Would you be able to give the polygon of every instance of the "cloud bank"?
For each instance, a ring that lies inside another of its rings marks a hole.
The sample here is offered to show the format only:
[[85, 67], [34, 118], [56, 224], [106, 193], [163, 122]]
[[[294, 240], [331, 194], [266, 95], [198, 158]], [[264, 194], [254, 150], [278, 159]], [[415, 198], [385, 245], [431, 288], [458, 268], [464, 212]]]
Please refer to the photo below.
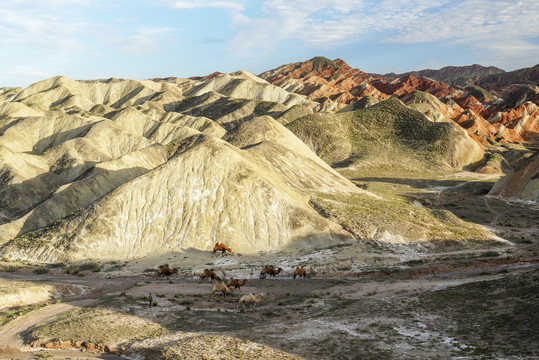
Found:
[[439, 0], [415, 0], [411, 1], [393, 0], [378, 1], [356, 0], [302, 0], [296, 1], [274, 0], [265, 0], [259, 15], [250, 15], [245, 11], [232, 14], [232, 23], [237, 33], [231, 41], [233, 51], [246, 55], [264, 55], [272, 51], [281, 40], [294, 40], [322, 47], [329, 47], [376, 38], [385, 43], [412, 44], [438, 42], [453, 45], [460, 45], [467, 48], [490, 53], [496, 56], [511, 58], [517, 56], [539, 57], [539, 45], [533, 42], [539, 32], [539, 2], [535, 0], [512, 1], [502, 0], [463, 0], [459, 1]]

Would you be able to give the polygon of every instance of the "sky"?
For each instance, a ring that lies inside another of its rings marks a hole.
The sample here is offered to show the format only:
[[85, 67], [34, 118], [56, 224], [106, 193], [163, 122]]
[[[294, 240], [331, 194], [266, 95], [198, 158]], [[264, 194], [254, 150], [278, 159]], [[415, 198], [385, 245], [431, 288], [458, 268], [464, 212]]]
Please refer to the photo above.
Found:
[[59, 74], [75, 79], [123, 78], [140, 79], [175, 76], [186, 77], [206, 75], [215, 71], [230, 72], [242, 69], [258, 74], [287, 63], [304, 61], [319, 55], [332, 59], [341, 58], [351, 66], [370, 73], [400, 72], [476, 64], [499, 67], [507, 71], [536, 65], [539, 61], [539, 0], [533, 0], [305, 0], [129, 0], [0, 0], [0, 87], [27, 85]]

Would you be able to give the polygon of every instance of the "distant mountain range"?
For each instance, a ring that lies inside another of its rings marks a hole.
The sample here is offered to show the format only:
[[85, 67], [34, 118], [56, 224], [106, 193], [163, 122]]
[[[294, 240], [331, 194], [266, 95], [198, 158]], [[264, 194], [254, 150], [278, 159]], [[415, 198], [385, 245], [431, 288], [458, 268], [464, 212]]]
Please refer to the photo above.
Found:
[[489, 90], [493, 90], [500, 87], [509, 86], [514, 84], [527, 85], [537, 85], [539, 81], [539, 64], [529, 68], [518, 69], [510, 72], [504, 70], [493, 66], [487, 67], [477, 64], [466, 66], [449, 66], [436, 70], [429, 69], [414, 71], [399, 74], [393, 73], [381, 74], [371, 74], [371, 75], [387, 79], [396, 79], [412, 75], [419, 78], [423, 77], [432, 79], [453, 86], [467, 87], [477, 85]]
[[428, 69], [403, 73], [399, 74], [393, 73], [389, 73], [381, 75], [377, 74], [373, 74], [371, 75], [389, 79], [395, 79], [405, 77], [410, 75], [419, 78], [424, 77], [448, 84], [448, 85], [465, 87], [474, 85], [475, 81], [481, 77], [505, 73], [505, 70], [492, 66], [487, 67], [477, 64], [466, 66], [449, 66], [436, 70]]

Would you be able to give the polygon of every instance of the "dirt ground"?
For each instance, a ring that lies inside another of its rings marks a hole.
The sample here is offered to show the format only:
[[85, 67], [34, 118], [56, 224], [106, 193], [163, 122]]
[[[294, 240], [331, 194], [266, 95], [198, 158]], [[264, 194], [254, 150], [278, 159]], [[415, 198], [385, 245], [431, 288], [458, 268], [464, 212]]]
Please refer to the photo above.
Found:
[[[147, 358], [177, 359], [180, 352], [175, 346], [182, 339], [183, 349], [201, 341], [200, 337], [216, 336], [249, 343], [272, 350], [272, 357], [259, 354], [259, 358], [284, 358], [288, 356], [310, 359], [351, 359], [358, 358], [397, 359], [420, 358], [489, 358], [524, 359], [539, 358], [539, 258], [508, 260], [486, 257], [466, 264], [458, 261], [446, 262], [443, 271], [433, 274], [422, 274], [425, 264], [410, 266], [407, 270], [366, 274], [351, 273], [335, 276], [318, 276], [307, 279], [293, 279], [285, 276], [269, 279], [250, 278], [245, 286], [224, 298], [210, 300], [212, 284], [198, 279], [175, 276], [161, 279], [152, 274], [107, 279], [100, 273], [82, 278], [71, 275], [52, 274], [50, 279], [27, 274], [27, 281], [56, 282], [63, 276], [66, 282], [78, 282], [90, 289], [84, 294], [64, 296], [61, 302], [51, 301], [48, 305], [12, 319], [0, 329], [0, 359], [36, 359], [51, 355], [56, 359], [89, 359], [118, 358], [119, 354], [135, 359], [138, 354], [146, 354]], [[236, 310], [239, 296], [250, 293], [263, 292], [263, 298], [253, 311]], [[191, 358], [234, 358], [236, 352], [218, 354], [206, 353]], [[154, 307], [149, 308], [147, 297], [152, 292]], [[83, 342], [102, 345], [87, 349]], [[5, 282], [15, 274], [2, 274]], [[49, 346], [65, 349], [44, 349]], [[186, 334], [197, 334], [186, 339]]]
[[[57, 264], [0, 263], [0, 359], [236, 359], [539, 359], [539, 210], [536, 204], [527, 204], [483, 196], [475, 183], [468, 193], [464, 184], [457, 193], [443, 189], [431, 190], [440, 183], [399, 182], [395, 179], [370, 180], [370, 186], [384, 187], [390, 181], [392, 190], [439, 208], [450, 210], [459, 217], [491, 227], [504, 240], [497, 242], [447, 242], [405, 245], [360, 241], [318, 249], [295, 249], [289, 252], [261, 253], [255, 256], [235, 255], [211, 257], [211, 253], [189, 249], [184, 252], [128, 262], [93, 263], [73, 265]], [[225, 280], [232, 277], [249, 279], [245, 286], [223, 298], [209, 299], [213, 284], [194, 275], [205, 268], [212, 268]], [[20, 304], [1, 307], [9, 295], [20, 291], [21, 287], [48, 289], [48, 301], [30, 296], [17, 298]], [[264, 295], [253, 311], [236, 309], [241, 295], [260, 292]], [[284, 269], [276, 278], [259, 279], [260, 268], [270, 264]], [[168, 278], [155, 275], [156, 263], [178, 268], [178, 273]], [[292, 271], [301, 264], [312, 274], [310, 279], [292, 279]], [[148, 298], [150, 292], [154, 301], [150, 309]]]

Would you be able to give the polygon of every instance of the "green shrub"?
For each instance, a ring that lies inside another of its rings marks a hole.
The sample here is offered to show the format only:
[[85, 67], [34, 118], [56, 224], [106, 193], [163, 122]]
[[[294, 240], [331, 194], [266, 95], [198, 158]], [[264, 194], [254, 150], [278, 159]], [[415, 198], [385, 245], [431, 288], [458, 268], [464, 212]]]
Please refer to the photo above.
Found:
[[3, 270], [6, 272], [15, 272], [21, 267], [19, 266], [7, 266], [6, 268], [5, 266]]
[[99, 272], [101, 271], [101, 266], [99, 263], [93, 262], [90, 262], [82, 264], [79, 266], [80, 270], [86, 271]]
[[34, 273], [39, 274], [47, 274], [51, 271], [50, 270], [44, 267], [40, 267], [36, 269], [35, 268]]

